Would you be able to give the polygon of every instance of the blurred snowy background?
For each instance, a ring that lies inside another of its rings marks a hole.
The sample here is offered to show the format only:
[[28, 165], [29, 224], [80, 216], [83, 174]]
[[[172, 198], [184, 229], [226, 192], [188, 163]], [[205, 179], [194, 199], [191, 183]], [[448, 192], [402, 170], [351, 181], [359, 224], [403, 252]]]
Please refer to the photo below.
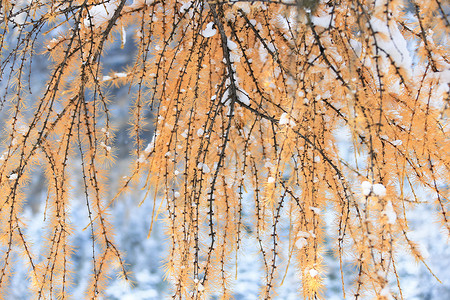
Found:
[[[158, 222], [148, 240], [147, 236], [150, 225], [153, 199], [148, 198], [141, 207], [137, 207], [143, 196], [142, 191], [138, 190], [119, 199], [109, 211], [116, 231], [116, 243], [124, 254], [135, 285], [129, 288], [113, 274], [107, 293], [107, 299], [136, 300], [162, 299], [170, 296], [169, 284], [165, 282], [162, 267], [162, 261], [167, 252], [163, 226]], [[432, 276], [424, 265], [416, 262], [406, 253], [397, 252], [398, 272], [403, 290], [403, 298], [409, 300], [450, 299], [450, 252], [447, 239], [440, 229], [436, 222], [433, 205], [429, 205], [408, 212], [413, 233], [410, 237], [421, 244], [422, 251], [426, 255], [428, 265], [442, 282], [442, 285]], [[75, 200], [72, 204], [70, 218], [75, 230], [75, 234], [72, 241], [75, 251], [73, 255], [73, 299], [82, 299], [90, 272], [92, 254], [90, 232], [81, 230], [88, 224], [86, 204], [80, 186], [73, 182], [74, 188], [72, 192]], [[110, 86], [112, 123], [116, 126], [115, 146], [113, 150], [117, 157], [117, 165], [111, 175], [110, 181], [113, 188], [120, 177], [126, 175], [131, 143], [128, 136], [128, 121], [131, 93], [128, 86], [119, 88]], [[238, 270], [233, 288], [236, 299], [258, 299], [259, 288], [263, 283], [262, 274], [262, 264], [255, 241], [248, 231], [244, 238], [237, 264]], [[43, 175], [38, 169], [28, 189], [27, 204], [24, 209], [23, 217], [29, 222], [26, 233], [33, 241], [35, 254], [43, 253], [41, 248], [45, 231], [44, 211], [46, 195]], [[132, 41], [133, 28], [129, 28], [127, 32], [129, 42], [121, 50], [120, 43], [115, 43], [103, 58], [104, 74], [111, 72], [121, 72], [133, 61], [135, 48]], [[331, 242], [326, 246], [325, 261], [327, 265], [326, 284], [326, 299], [342, 299], [339, 263], [332, 252]], [[285, 276], [288, 254], [285, 248], [281, 262], [279, 283], [285, 274], [284, 284], [277, 289], [278, 293], [277, 299], [298, 299], [299, 276], [293, 264], [288, 268]], [[46, 55], [35, 55], [32, 62], [30, 84], [32, 93], [30, 101], [39, 97], [49, 73], [48, 64]], [[16, 257], [16, 264], [8, 299], [31, 299], [29, 292], [25, 266], [21, 264], [20, 257]], [[347, 295], [351, 300], [352, 266], [349, 259], [345, 264], [344, 272]], [[327, 231], [332, 229], [333, 215], [331, 211], [326, 211]], [[4, 108], [0, 113], [0, 127], [4, 125], [7, 112]], [[153, 130], [148, 126], [143, 137], [150, 141]], [[349, 149], [348, 141], [340, 135], [343, 149]], [[244, 210], [244, 221], [250, 226], [250, 208], [246, 216]], [[44, 40], [37, 39], [37, 49], [44, 49]], [[16, 37], [12, 34], [8, 37], [11, 46], [15, 45]], [[6, 83], [5, 74], [0, 84], [0, 89], [4, 91]], [[73, 178], [77, 178], [75, 166]], [[49, 34], [57, 35], [57, 31]], [[152, 117], [149, 111], [148, 118]]]

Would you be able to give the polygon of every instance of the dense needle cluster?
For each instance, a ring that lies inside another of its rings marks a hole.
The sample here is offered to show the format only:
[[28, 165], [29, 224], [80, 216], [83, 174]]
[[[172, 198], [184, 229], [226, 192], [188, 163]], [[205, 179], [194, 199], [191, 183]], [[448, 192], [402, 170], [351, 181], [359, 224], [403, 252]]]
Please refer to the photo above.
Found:
[[[72, 248], [68, 239], [72, 236], [69, 205], [74, 197], [71, 191], [74, 180], [82, 182], [92, 240], [92, 272], [86, 298], [100, 298], [113, 268], [128, 279], [125, 263], [115, 244], [107, 210], [127, 190], [143, 184], [156, 203], [153, 218], [163, 218], [169, 245], [165, 263], [166, 278], [171, 282], [173, 298], [206, 299], [213, 293], [230, 298], [235, 267], [231, 262], [241, 251], [241, 237], [251, 231], [263, 263], [261, 299], [274, 298], [284, 271], [279, 269], [281, 249], [289, 248], [289, 260], [299, 273], [299, 293], [306, 299], [321, 299], [324, 291], [324, 210], [332, 210], [335, 218], [332, 237], [337, 260], [351, 255], [356, 271], [354, 285], [342, 289], [356, 299], [370, 295], [382, 299], [403, 298], [396, 270], [396, 249], [407, 248], [418, 261], [424, 261], [416, 244], [408, 236], [408, 209], [425, 201], [434, 202], [443, 229], [449, 234], [449, 130], [448, 126], [450, 69], [447, 41], [449, 31], [448, 2], [438, 0], [240, 1], [118, 0], [102, 1], [1, 0], [0, 12], [1, 80], [5, 87], [1, 96], [1, 109], [10, 115], [3, 129], [0, 163], [0, 292], [5, 289], [14, 267], [10, 257], [17, 252], [29, 266], [30, 287], [38, 300], [70, 297]], [[130, 85], [135, 93], [128, 95], [132, 104], [129, 121], [134, 147], [132, 163], [114, 198], [107, 199], [109, 166], [114, 165], [114, 125], [110, 120], [108, 89], [115, 85]], [[27, 186], [35, 168], [45, 169], [47, 195], [45, 217], [48, 221], [46, 258], [35, 258], [21, 217]], [[126, 69], [106, 74], [101, 67], [110, 43], [127, 43], [132, 32], [137, 51], [134, 63]], [[43, 93], [30, 95], [28, 67], [36, 55], [46, 55], [51, 62], [50, 78]], [[347, 133], [353, 145], [349, 156], [342, 152], [339, 137]], [[153, 140], [144, 140], [142, 132], [147, 122], [154, 122]], [[420, 199], [415, 190], [428, 189], [433, 199]], [[48, 34], [45, 47], [40, 49], [35, 40]], [[81, 174], [69, 175], [74, 164], [81, 165]], [[281, 227], [288, 227], [289, 236], [281, 235]], [[243, 223], [244, 215], [251, 218], [251, 225]], [[149, 111], [156, 116], [148, 120]]]

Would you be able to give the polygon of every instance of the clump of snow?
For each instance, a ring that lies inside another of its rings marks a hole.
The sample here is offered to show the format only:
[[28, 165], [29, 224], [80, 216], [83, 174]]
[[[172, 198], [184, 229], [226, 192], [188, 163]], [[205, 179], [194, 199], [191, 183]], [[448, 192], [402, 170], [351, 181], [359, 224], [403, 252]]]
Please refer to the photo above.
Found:
[[370, 194], [372, 190], [372, 184], [368, 181], [364, 181], [361, 183], [361, 187], [363, 195], [366, 196], [370, 195]]
[[214, 36], [217, 32], [217, 30], [213, 28], [214, 22], [211, 22], [207, 24], [206, 27], [201, 33], [205, 38], [208, 38]]
[[137, 161], [137, 162], [142, 164], [145, 163], [146, 159], [146, 157], [142, 154], [141, 154]]
[[235, 62], [240, 62], [241, 56], [238, 51], [231, 51], [230, 54], [230, 62], [234, 63]]
[[114, 13], [117, 8], [119, 3], [116, 1], [111, 1], [96, 5], [89, 9], [87, 17], [84, 20], [84, 26], [87, 27], [93, 26], [97, 28], [101, 27], [104, 24], [110, 20], [114, 14]]
[[283, 113], [280, 117], [279, 124], [282, 125], [288, 125], [290, 127], [295, 127], [296, 125], [295, 121], [293, 120], [292, 119], [287, 113]]
[[128, 75], [127, 73], [119, 72], [118, 73], [114, 73], [114, 76], [118, 78], [124, 78], [128, 76]]
[[110, 76], [103, 76], [102, 81], [107, 81], [112, 80], [112, 77]]
[[148, 144], [144, 151], [145, 153], [149, 153], [152, 152], [155, 146], [155, 137], [154, 135], [152, 141]]
[[372, 186], [372, 190], [375, 195], [376, 196], [380, 197], [384, 197], [386, 194], [386, 189], [383, 184], [377, 183], [379, 184], [375, 184]]
[[210, 173], [211, 170], [210, 169], [207, 164], [200, 162], [199, 162], [197, 166], [197, 168], [201, 170], [204, 174]]
[[259, 54], [259, 57], [260, 61], [265, 63], [267, 61], [267, 57], [268, 53], [266, 49], [262, 43], [261, 42], [258, 50]]
[[228, 105], [229, 103], [230, 97], [229, 99], [228, 85], [227, 88], [224, 92], [222, 97], [221, 102], [222, 103], [225, 105]]
[[133, 3], [129, 6], [132, 8], [140, 8], [147, 5], [147, 6], [152, 4], [155, 1], [153, 0], [133, 0]]
[[310, 269], [309, 271], [309, 275], [312, 277], [314, 277], [318, 275], [318, 271], [314, 269]]
[[9, 175], [8, 179], [11, 180], [16, 180], [18, 178], [18, 174], [17, 173], [13, 173]]
[[389, 200], [385, 207], [383, 212], [386, 216], [388, 220], [388, 224], [395, 224], [395, 222], [397, 218], [397, 216], [393, 208], [391, 200], [390, 202]]
[[59, 41], [58, 39], [54, 38], [52, 38], [47, 45], [47, 49], [51, 50], [52, 49], [54, 48]]
[[200, 137], [202, 137], [204, 133], [204, 132], [203, 128], [199, 128], [197, 131], [197, 135]]
[[103, 142], [102, 143], [101, 141], [100, 146], [106, 150], [108, 152], [112, 151], [111, 150], [111, 147], [107, 145]]
[[232, 40], [228, 39], [227, 42], [227, 47], [230, 51], [230, 60], [232, 63], [235, 62], [240, 62], [242, 56], [239, 50], [239, 49], [238, 45], [234, 42]]
[[182, 14], [188, 10], [192, 4], [192, 1], [186, 1], [188, 2], [184, 3], [183, 4], [180, 8], [180, 10], [179, 10], [181, 14]]
[[238, 45], [234, 42], [232, 40], [228, 39], [227, 41], [227, 45], [228, 49], [232, 51], [237, 49], [238, 47]]
[[201, 292], [205, 290], [204, 286], [200, 283], [199, 282], [197, 288], [199, 292]]
[[250, 104], [250, 99], [247, 93], [239, 90], [238, 89], [237, 94], [240, 102], [242, 102], [244, 104], [249, 106]]
[[275, 182], [275, 178], [270, 176], [269, 178], [268, 176], [267, 183], [269, 183], [270, 184]]
[[394, 140], [396, 141], [392, 141], [391, 144], [395, 146], [403, 145], [402, 144], [402, 140]]
[[267, 47], [270, 51], [272, 54], [276, 52], [276, 49], [273, 43], [269, 42], [268, 44], [267, 42]]
[[188, 133], [188, 129], [187, 129], [180, 134], [183, 138], [187, 138], [189, 131]]
[[295, 244], [296, 248], [300, 250], [301, 249], [307, 245], [307, 241], [306, 238], [302, 237], [300, 237], [296, 242]]
[[372, 192], [375, 196], [380, 197], [384, 197], [386, 194], [386, 189], [383, 184], [379, 183], [375, 184], [372, 185], [369, 181], [363, 181], [361, 184], [361, 189], [364, 196], [369, 196]]
[[320, 17], [317, 17], [315, 16], [311, 18], [311, 22], [316, 26], [319, 26], [325, 28], [329, 28], [329, 27], [334, 25], [334, 20], [332, 20], [332, 15], [330, 14], [325, 15]]

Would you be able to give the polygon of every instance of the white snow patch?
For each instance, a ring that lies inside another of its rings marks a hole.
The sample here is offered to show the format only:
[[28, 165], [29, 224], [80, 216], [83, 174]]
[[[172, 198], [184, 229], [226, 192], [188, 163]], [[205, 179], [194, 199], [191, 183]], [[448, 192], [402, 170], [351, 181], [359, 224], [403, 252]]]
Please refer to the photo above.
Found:
[[332, 15], [328, 14], [320, 17], [315, 17], [315, 16], [311, 18], [311, 22], [316, 26], [319, 26], [324, 28], [328, 28], [331, 26], [329, 25], [334, 26], [334, 20], [332, 20]]
[[237, 93], [239, 100], [239, 101], [248, 106], [250, 105], [250, 99], [247, 93], [239, 90], [238, 89]]
[[305, 238], [301, 237], [296, 241], [295, 245], [296, 247], [296, 248], [300, 250], [301, 249], [307, 245], [307, 240]]
[[275, 178], [270, 176], [269, 178], [268, 176], [267, 183], [269, 183], [270, 184], [275, 182]]
[[129, 6], [132, 8], [139, 8], [144, 6], [147, 5], [147, 6], [152, 4], [153, 2], [154, 4], [154, 0], [133, 0], [133, 3]]
[[200, 137], [202, 137], [204, 133], [204, 130], [201, 128], [200, 127], [197, 131], [197, 135]]
[[137, 161], [137, 162], [143, 164], [141, 163], [145, 163], [146, 159], [146, 157], [142, 154], [141, 154], [138, 160]]
[[383, 197], [386, 195], [386, 189], [383, 184], [377, 183], [372, 186], [373, 193], [376, 195], [374, 196]]
[[203, 30], [201, 34], [206, 38], [208, 38], [214, 36], [217, 32], [217, 30], [213, 28], [214, 22], [211, 22], [207, 24], [205, 29]]
[[267, 48], [273, 53], [277, 52], [276, 51], [276, 49], [274, 45], [272, 45], [274, 44], [270, 42], [268, 43], [267, 44]]
[[124, 78], [128, 76], [128, 75], [127, 73], [119, 72], [118, 73], [114, 73], [114, 76], [118, 78]]
[[[362, 48], [362, 44], [360, 42], [353, 39], [350, 39], [349, 42], [354, 51], [357, 57], [358, 55], [358, 58], [361, 54]], [[355, 77], [354, 79], [356, 79]]]
[[197, 168], [201, 170], [202, 172], [206, 174], [209, 173], [210, 173], [211, 170], [210, 169], [207, 164], [200, 162], [199, 162], [197, 166]]
[[293, 120], [292, 119], [287, 113], [283, 113], [280, 117], [279, 124], [282, 125], [287, 125], [291, 127], [295, 127], [296, 125], [295, 121]]
[[155, 144], [155, 137], [154, 135], [152, 141], [148, 144], [144, 151], [144, 152], [149, 153], [153, 151]]
[[86, 27], [90, 27], [91, 25], [95, 27], [100, 27], [105, 23], [109, 21], [112, 17], [119, 4], [117, 1], [109, 1], [111, 2], [107, 2], [100, 4], [96, 5], [89, 9], [88, 15], [87, 16], [84, 20], [84, 26]]
[[234, 42], [229, 39], [227, 41], [227, 45], [228, 49], [232, 51], [237, 49], [238, 47], [238, 45]]
[[368, 181], [364, 181], [361, 183], [361, 187], [363, 195], [366, 196], [370, 195], [370, 194], [372, 190], [372, 184]]
[[309, 275], [312, 277], [314, 277], [318, 275], [318, 271], [314, 269], [310, 269], [309, 271]]
[[199, 292], [201, 292], [205, 290], [204, 286], [200, 283], [198, 283], [198, 287], [197, 288]]
[[106, 150], [108, 152], [112, 151], [111, 150], [111, 147], [106, 145], [103, 141], [102, 143], [101, 141], [100, 146]]
[[192, 1], [187, 1], [189, 2], [183, 3], [183, 4], [180, 8], [180, 10], [179, 10], [181, 14], [182, 14], [188, 10], [192, 4]]

